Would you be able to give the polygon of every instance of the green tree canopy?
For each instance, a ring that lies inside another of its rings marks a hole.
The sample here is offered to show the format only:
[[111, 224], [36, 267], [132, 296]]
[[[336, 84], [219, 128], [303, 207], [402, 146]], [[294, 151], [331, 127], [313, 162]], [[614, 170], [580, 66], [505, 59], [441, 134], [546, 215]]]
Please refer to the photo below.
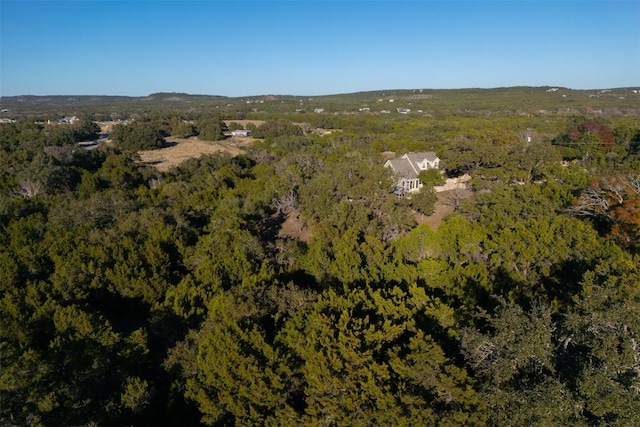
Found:
[[146, 123], [133, 122], [127, 125], [117, 124], [113, 128], [110, 138], [116, 142], [120, 148], [124, 150], [133, 151], [155, 149], [161, 148], [165, 142], [164, 138], [159, 130]]

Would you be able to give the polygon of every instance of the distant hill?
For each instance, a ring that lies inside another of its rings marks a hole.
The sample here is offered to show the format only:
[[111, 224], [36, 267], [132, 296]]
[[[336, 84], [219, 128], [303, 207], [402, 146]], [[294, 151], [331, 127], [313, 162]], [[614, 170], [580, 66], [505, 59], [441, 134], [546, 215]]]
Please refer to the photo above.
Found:
[[395, 112], [399, 109], [432, 114], [485, 114], [493, 112], [577, 112], [606, 110], [611, 114], [640, 115], [640, 87], [585, 90], [576, 90], [560, 87], [528, 87], [524, 86], [486, 89], [471, 88], [461, 89], [398, 89], [315, 96], [269, 95], [230, 97], [211, 95], [195, 95], [183, 93], [156, 93], [141, 97], [88, 95], [84, 96], [20, 96], [0, 97], [0, 108], [3, 112], [2, 117], [44, 116], [52, 114], [59, 115], [77, 115], [85, 113], [109, 116], [171, 110], [178, 112], [192, 112], [213, 111], [229, 115], [253, 113], [286, 113], [322, 111], [326, 113], [347, 113], [358, 112], [379, 113], [383, 111]]

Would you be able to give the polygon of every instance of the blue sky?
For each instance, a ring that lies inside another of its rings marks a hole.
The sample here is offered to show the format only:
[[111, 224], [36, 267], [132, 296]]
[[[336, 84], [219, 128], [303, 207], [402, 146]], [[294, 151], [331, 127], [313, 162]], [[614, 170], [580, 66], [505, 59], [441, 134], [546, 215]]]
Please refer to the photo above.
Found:
[[560, 86], [578, 89], [599, 89], [640, 85], [640, 0], [560, 1], [346, 1], [268, 1], [22, 1], [0, 0], [0, 95], [117, 95], [142, 96], [159, 91], [234, 96], [273, 94], [284, 95], [319, 95], [388, 89], [497, 87], [514, 86]]

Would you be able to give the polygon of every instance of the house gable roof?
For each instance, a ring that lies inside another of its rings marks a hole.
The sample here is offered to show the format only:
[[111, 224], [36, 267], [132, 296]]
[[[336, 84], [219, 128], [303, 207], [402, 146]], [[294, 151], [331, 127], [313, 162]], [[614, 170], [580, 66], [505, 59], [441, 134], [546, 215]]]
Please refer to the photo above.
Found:
[[402, 156], [402, 158], [406, 158], [415, 164], [419, 163], [426, 159], [427, 161], [432, 162], [438, 159], [438, 158], [435, 152], [430, 151], [430, 152], [411, 153], [407, 153]]
[[408, 179], [417, 179], [421, 170], [418, 164], [426, 160], [430, 163], [432, 163], [439, 160], [435, 152], [421, 152], [419, 153], [407, 153], [399, 158], [389, 159], [385, 165], [389, 165], [396, 174]]
[[396, 158], [397, 159], [391, 159], [386, 162], [392, 169], [395, 173], [405, 178], [413, 179], [417, 178], [418, 174], [417, 170], [412, 166], [411, 162], [401, 158], [400, 159]]

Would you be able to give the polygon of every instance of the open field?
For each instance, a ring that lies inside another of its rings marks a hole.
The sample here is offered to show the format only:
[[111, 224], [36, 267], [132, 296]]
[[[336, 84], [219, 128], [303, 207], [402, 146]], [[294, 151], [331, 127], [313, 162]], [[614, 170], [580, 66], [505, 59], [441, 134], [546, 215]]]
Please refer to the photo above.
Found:
[[224, 122], [228, 127], [231, 123], [235, 123], [239, 124], [245, 128], [248, 124], [252, 124], [256, 126], [257, 127], [261, 125], [266, 121], [262, 120], [248, 120], [243, 119], [239, 120], [225, 120]]
[[[183, 138], [177, 138], [169, 137], [167, 140], [167, 146], [161, 149], [155, 150], [144, 150], [138, 152], [142, 162], [154, 166], [160, 171], [164, 172], [186, 160], [199, 157], [202, 155], [211, 154], [222, 151], [234, 155], [240, 154], [257, 139], [249, 137], [231, 137], [218, 141], [209, 141], [201, 140], [197, 137]], [[241, 124], [245, 128], [247, 124], [251, 123], [258, 126], [265, 122], [261, 120], [228, 120], [226, 124], [233, 122]], [[312, 131], [321, 135], [332, 133], [334, 130], [316, 129]]]
[[232, 155], [237, 155], [244, 151], [244, 149], [252, 144], [254, 140], [253, 138], [242, 138], [234, 137], [219, 141], [206, 141], [200, 140], [196, 137], [192, 137], [187, 139], [173, 138], [169, 138], [167, 142], [167, 147], [156, 150], [146, 150], [138, 152], [143, 163], [155, 166], [158, 170], [163, 172], [191, 158], [196, 158], [208, 154], [213, 154], [219, 152], [226, 152]]

